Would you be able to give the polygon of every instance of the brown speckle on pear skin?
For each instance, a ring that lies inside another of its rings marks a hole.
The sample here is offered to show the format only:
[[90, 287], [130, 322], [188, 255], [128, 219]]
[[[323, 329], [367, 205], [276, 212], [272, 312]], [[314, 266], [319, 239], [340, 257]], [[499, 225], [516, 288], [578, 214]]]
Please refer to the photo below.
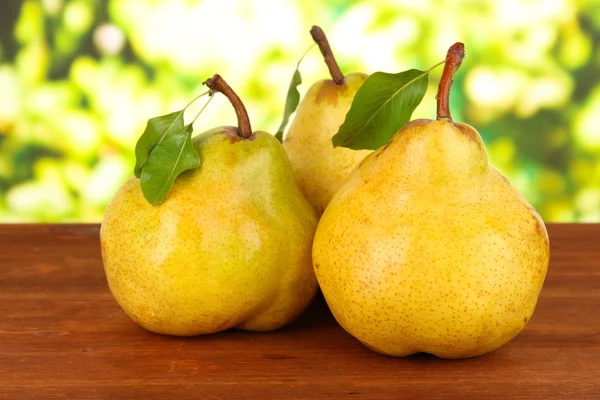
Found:
[[543, 235], [545, 234], [545, 230], [540, 221], [536, 217], [536, 230], [539, 235]]
[[375, 158], [379, 157], [383, 151], [385, 151], [392, 142], [397, 136], [402, 134], [402, 132], [413, 127], [420, 126], [432, 121], [429, 119], [418, 119], [411, 121], [408, 123], [397, 132], [394, 136], [380, 151], [375, 154]]
[[248, 138], [244, 138], [239, 135], [238, 133], [238, 129], [237, 127], [229, 126], [225, 126], [227, 127], [223, 127], [223, 129], [221, 133], [222, 135], [226, 136], [230, 143], [236, 143], [244, 140], [247, 141], [252, 141], [256, 138], [254, 134], [250, 135]]
[[534, 208], [532, 206], [531, 209], [532, 215], [535, 221], [536, 229], [537, 234], [541, 237], [542, 237], [547, 246], [549, 246], [549, 241], [547, 233], [545, 226], [541, 220]]
[[340, 85], [331, 80], [324, 81], [322, 86], [319, 90], [316, 96], [315, 100], [317, 104], [325, 102], [335, 105], [337, 102], [338, 96], [342, 95], [346, 92], [347, 88], [346, 82]]
[[473, 129], [468, 126], [464, 124], [458, 123], [453, 124], [458, 128], [458, 130], [466, 136], [469, 140], [474, 141], [477, 139], [478, 134]]

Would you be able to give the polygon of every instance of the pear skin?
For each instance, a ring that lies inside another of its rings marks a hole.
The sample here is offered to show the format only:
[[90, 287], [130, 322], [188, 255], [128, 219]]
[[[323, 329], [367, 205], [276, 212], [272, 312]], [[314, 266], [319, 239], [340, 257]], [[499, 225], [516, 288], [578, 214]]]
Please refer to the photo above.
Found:
[[368, 156], [352, 173], [333, 198], [320, 220], [313, 245], [313, 263], [320, 286], [333, 315], [343, 328], [371, 349], [387, 355], [402, 356], [423, 352], [450, 359], [478, 356], [498, 348], [516, 336], [532, 317], [549, 264], [549, 240], [543, 221], [526, 199], [497, 171], [489, 165], [484, 143], [476, 130], [465, 124], [452, 122], [449, 113], [438, 112], [438, 120], [415, 120], [399, 131], [386, 146]]
[[343, 122], [356, 93], [369, 75], [361, 73], [351, 73], [346, 76], [343, 83], [338, 85], [332, 80], [322, 80], [315, 83], [308, 91], [298, 107], [296, 115], [283, 142], [285, 148], [294, 169], [294, 175], [302, 191], [320, 216], [333, 196], [353, 169], [366, 155], [370, 154], [371, 150], [363, 150], [357, 151], [342, 147], [334, 148], [331, 140]]
[[317, 222], [315, 212], [304, 198], [294, 180], [290, 163], [281, 145], [272, 135], [258, 131], [247, 139], [239, 138], [234, 127], [221, 127], [195, 137], [192, 142], [202, 161], [200, 168], [181, 174], [163, 204], [153, 207], [144, 199], [138, 178], [131, 178], [119, 190], [107, 208], [101, 230], [102, 253], [109, 287], [119, 304], [132, 319], [148, 330], [162, 334], [185, 336], [213, 333], [234, 327], [254, 331], [267, 331], [279, 328], [291, 322], [307, 307], [316, 292], [317, 284], [311, 262], [311, 245]]

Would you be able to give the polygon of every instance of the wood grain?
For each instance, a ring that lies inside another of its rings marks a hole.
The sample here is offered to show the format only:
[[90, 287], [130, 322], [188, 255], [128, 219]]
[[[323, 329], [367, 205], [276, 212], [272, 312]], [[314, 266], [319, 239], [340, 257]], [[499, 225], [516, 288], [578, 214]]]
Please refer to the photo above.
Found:
[[381, 356], [367, 349], [339, 328], [321, 298], [291, 326], [276, 332], [260, 334], [230, 331], [210, 336], [185, 339], [155, 335], [138, 327], [121, 311], [108, 290], [102, 266], [96, 225], [2, 225], [0, 229], [0, 399], [265, 399], [355, 398], [360, 399], [470, 399], [600, 399], [600, 225], [552, 225], [548, 227], [552, 245], [551, 265], [535, 314], [526, 329], [506, 346], [486, 356], [462, 361], [444, 361], [428, 355], [418, 355], [402, 359]]

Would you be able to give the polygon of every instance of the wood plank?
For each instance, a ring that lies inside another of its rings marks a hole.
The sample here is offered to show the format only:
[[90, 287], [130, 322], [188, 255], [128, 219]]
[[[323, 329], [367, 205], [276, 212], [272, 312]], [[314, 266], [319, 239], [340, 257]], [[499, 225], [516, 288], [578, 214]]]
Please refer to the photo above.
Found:
[[179, 338], [156, 335], [139, 328], [121, 311], [108, 290], [100, 256], [97, 225], [0, 225], [0, 399], [223, 399], [238, 398], [311, 399], [320, 398], [417, 399], [468, 398], [511, 399], [600, 399], [600, 225], [550, 224], [549, 228], [552, 250], [549, 272], [534, 316], [524, 331], [501, 349], [481, 357], [467, 360], [446, 361], [427, 355], [417, 355], [402, 359], [381, 356], [364, 347], [338, 326], [321, 297], [291, 326], [273, 333], [253, 333], [233, 331], [196, 338]]

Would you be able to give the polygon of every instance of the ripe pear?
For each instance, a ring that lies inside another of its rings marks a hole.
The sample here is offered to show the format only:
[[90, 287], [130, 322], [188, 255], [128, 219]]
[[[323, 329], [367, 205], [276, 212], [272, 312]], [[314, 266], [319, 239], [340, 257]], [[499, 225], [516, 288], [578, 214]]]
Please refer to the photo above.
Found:
[[464, 58], [464, 46], [459, 42], [449, 49], [438, 95], [438, 120], [415, 120], [397, 132], [389, 144], [370, 155], [358, 166], [337, 193], [321, 218], [313, 245], [313, 262], [318, 281], [332, 313], [343, 328], [371, 349], [387, 355], [402, 356], [423, 352], [450, 359], [478, 356], [500, 347], [519, 333], [531, 319], [545, 277], [549, 261], [549, 241], [543, 221], [526, 199], [496, 170], [489, 165], [485, 146], [478, 132], [469, 125], [452, 121], [447, 104], [453, 74]]
[[306, 308], [316, 293], [317, 285], [311, 261], [311, 245], [317, 222], [316, 214], [295, 184], [290, 162], [281, 144], [270, 134], [260, 131], [252, 133], [248, 122], [246, 129], [227, 126], [215, 128], [193, 138], [193, 145], [201, 160], [201, 167], [180, 175], [163, 204], [154, 207], [144, 198], [138, 178], [131, 178], [119, 189], [107, 208], [101, 230], [102, 255], [110, 289], [119, 304], [134, 321], [150, 331], [162, 334], [188, 336], [211, 333], [233, 328], [255, 331], [267, 331], [279, 328], [291, 322]]
[[324, 33], [317, 27], [313, 27], [311, 33], [321, 49], [333, 78], [321, 80], [312, 85], [299, 105], [294, 119], [285, 137], [283, 144], [294, 168], [294, 175], [302, 191], [320, 216], [330, 200], [353, 169], [366, 155], [371, 154], [370, 150], [357, 151], [342, 147], [333, 148], [332, 138], [341, 126], [357, 92], [369, 75], [362, 73], [353, 73], [343, 76], [334, 58]]

